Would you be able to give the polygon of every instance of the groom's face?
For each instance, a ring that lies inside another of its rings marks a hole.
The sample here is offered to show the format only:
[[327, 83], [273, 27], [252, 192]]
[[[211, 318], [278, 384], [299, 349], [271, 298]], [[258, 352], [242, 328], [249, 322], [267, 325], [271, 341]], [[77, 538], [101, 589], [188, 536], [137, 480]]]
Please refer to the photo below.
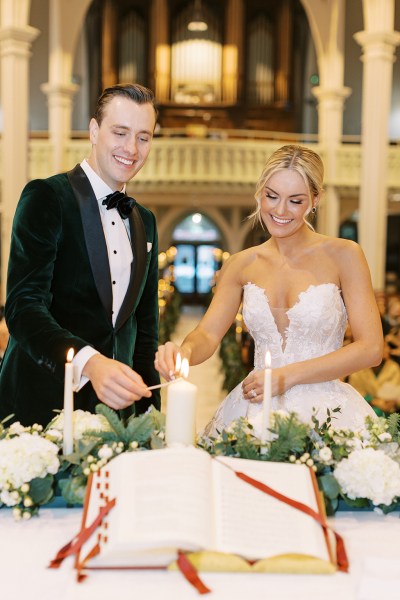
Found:
[[95, 119], [91, 120], [89, 128], [92, 151], [88, 161], [91, 166], [109, 187], [113, 190], [120, 190], [144, 165], [150, 150], [155, 124], [155, 114], [153, 106], [148, 103], [139, 105], [128, 98], [119, 95], [113, 97], [104, 108], [103, 118], [100, 125]]

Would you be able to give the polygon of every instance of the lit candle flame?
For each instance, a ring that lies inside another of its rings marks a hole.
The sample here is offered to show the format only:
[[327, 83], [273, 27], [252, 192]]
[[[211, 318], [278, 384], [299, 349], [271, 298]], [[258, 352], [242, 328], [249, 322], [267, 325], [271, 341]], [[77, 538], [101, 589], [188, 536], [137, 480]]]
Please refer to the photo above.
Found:
[[178, 353], [176, 357], [175, 370], [176, 373], [180, 373], [181, 369], [182, 361], [180, 353]]
[[184, 358], [182, 361], [180, 372], [183, 377], [186, 378], [188, 377], [189, 371], [189, 362], [187, 358]]
[[66, 362], [72, 362], [74, 355], [74, 348], [70, 348], [67, 354], [66, 360], [68, 361]]
[[269, 350], [267, 350], [265, 357], [265, 366], [266, 368], [270, 368], [271, 366], [271, 354]]

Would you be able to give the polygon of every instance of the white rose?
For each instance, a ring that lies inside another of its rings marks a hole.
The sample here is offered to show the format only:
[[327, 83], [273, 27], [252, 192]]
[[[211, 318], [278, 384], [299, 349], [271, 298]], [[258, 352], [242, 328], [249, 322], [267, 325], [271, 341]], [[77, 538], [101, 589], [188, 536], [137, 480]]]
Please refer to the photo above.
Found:
[[19, 435], [26, 431], [26, 427], [22, 426], [20, 422], [15, 422], [9, 426], [9, 433], [15, 435]]
[[[73, 423], [74, 439], [79, 440], [84, 436], [87, 431], [111, 431], [111, 428], [107, 420], [103, 415], [99, 415], [78, 409], [73, 412]], [[51, 430], [55, 429], [63, 432], [64, 426], [64, 415], [62, 411], [51, 423]]]
[[321, 461], [323, 462], [327, 462], [331, 460], [332, 458], [332, 452], [330, 448], [326, 446], [319, 450], [319, 456]]

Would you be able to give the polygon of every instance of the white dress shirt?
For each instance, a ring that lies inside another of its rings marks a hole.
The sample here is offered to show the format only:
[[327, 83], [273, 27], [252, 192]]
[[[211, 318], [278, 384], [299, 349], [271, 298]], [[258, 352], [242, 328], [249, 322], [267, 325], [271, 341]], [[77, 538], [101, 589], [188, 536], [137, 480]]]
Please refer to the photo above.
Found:
[[[116, 208], [108, 210], [102, 204], [103, 198], [114, 191], [102, 180], [85, 159], [80, 165], [88, 178], [98, 202], [100, 215], [107, 247], [112, 286], [112, 321], [114, 325], [129, 285], [133, 255], [129, 237], [130, 235], [128, 219], [122, 219]], [[82, 375], [82, 371], [86, 363], [91, 357], [99, 352], [89, 345], [79, 351], [73, 359], [75, 387], [76, 392], [87, 383], [88, 378]]]

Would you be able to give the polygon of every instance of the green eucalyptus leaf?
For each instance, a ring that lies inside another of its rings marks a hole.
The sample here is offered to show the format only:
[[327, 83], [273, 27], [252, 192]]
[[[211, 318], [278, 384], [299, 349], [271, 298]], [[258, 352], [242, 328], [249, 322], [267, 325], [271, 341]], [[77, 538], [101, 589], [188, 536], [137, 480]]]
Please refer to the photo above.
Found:
[[324, 495], [331, 500], [337, 499], [340, 494], [340, 487], [337, 481], [334, 477], [332, 473], [328, 473], [318, 477], [319, 488], [323, 491]]
[[32, 479], [29, 483], [29, 495], [35, 504], [45, 504], [50, 501], [54, 493], [53, 488], [54, 482], [54, 478], [52, 474], [48, 474], [43, 478], [38, 478]]
[[395, 502], [393, 502], [390, 506], [384, 505], [379, 505], [379, 508], [382, 510], [383, 514], [387, 514], [394, 511], [399, 509], [400, 507], [400, 500], [399, 500]]
[[153, 406], [152, 406], [150, 411], [146, 414], [149, 414], [153, 421], [154, 427], [155, 429], [160, 431], [165, 429], [166, 417], [166, 415], [159, 411]]
[[134, 418], [129, 420], [127, 427], [128, 441], [136, 441], [140, 444], [145, 442], [149, 440], [154, 429], [154, 423], [152, 418], [150, 414], [146, 413]]
[[107, 431], [89, 430], [84, 433], [84, 437], [79, 441], [82, 443], [82, 447], [88, 447], [89, 449], [86, 453], [90, 453], [93, 448], [98, 445], [101, 444], [101, 445], [108, 442], [119, 441], [119, 438], [115, 431]]
[[349, 507], [356, 508], [366, 508], [370, 506], [370, 502], [369, 500], [365, 498], [361, 498], [351, 499], [344, 494], [342, 492], [342, 497], [344, 501]]
[[86, 476], [82, 475], [78, 475], [78, 476], [67, 479], [63, 479], [59, 481], [59, 486], [61, 491], [61, 495], [68, 504], [76, 504], [83, 505], [86, 490], [87, 480]]
[[331, 499], [326, 496], [324, 496], [325, 508], [327, 516], [333, 516], [337, 510], [339, 502], [338, 498]]
[[152, 435], [151, 439], [150, 444], [151, 449], [160, 449], [164, 448], [165, 444], [164, 440], [162, 439], [157, 435]]
[[122, 421], [119, 417], [117, 413], [109, 407], [104, 404], [98, 404], [95, 408], [96, 414], [100, 414], [104, 416], [107, 420], [109, 424], [118, 436], [119, 440], [124, 441], [125, 435], [125, 427]]

